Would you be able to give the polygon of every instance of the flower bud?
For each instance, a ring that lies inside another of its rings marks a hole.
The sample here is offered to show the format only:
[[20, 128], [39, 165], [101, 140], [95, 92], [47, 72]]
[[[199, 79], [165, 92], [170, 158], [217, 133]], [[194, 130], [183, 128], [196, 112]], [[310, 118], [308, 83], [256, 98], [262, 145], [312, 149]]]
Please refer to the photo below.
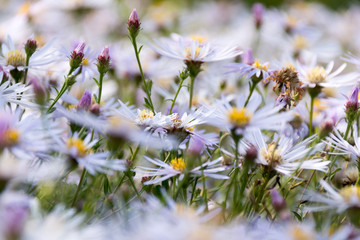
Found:
[[349, 121], [353, 121], [355, 119], [359, 106], [358, 97], [359, 93], [359, 89], [356, 85], [353, 89], [351, 94], [350, 97], [347, 98], [348, 100], [345, 106], [345, 112]]
[[260, 29], [261, 25], [262, 25], [263, 19], [264, 6], [260, 3], [257, 3], [253, 5], [252, 12], [254, 17], [255, 23], [257, 29]]
[[91, 93], [87, 90], [86, 90], [80, 100], [77, 106], [77, 109], [80, 110], [88, 110], [90, 108], [91, 104]]
[[334, 119], [328, 119], [322, 123], [320, 127], [320, 130], [319, 135], [320, 139], [324, 138], [324, 137], [328, 136], [328, 134], [332, 131], [334, 126], [335, 126], [335, 124], [333, 120]]
[[70, 57], [70, 61], [69, 63], [72, 70], [73, 71], [77, 68], [79, 67], [82, 62], [84, 55], [85, 42], [81, 41], [73, 51]]
[[37, 45], [37, 41], [34, 39], [28, 39], [26, 43], [25, 44], [25, 52], [27, 56], [27, 57], [31, 57], [35, 52], [36, 51], [38, 46]]
[[241, 55], [242, 64], [243, 63], [248, 65], [252, 65], [254, 62], [253, 53], [252, 55], [252, 51], [253, 50], [249, 49], [245, 51], [244, 54]]
[[94, 104], [90, 106], [89, 111], [95, 115], [100, 115], [100, 108], [99, 104]]
[[251, 143], [249, 147], [246, 151], [245, 156], [245, 161], [249, 163], [254, 163], [256, 158], [257, 158], [258, 152], [258, 151], [254, 145], [252, 144]]
[[276, 189], [273, 189], [269, 192], [271, 192], [272, 205], [276, 212], [280, 212], [285, 209], [287, 208], [286, 203], [284, 199], [281, 195]]
[[109, 66], [110, 62], [109, 47], [107, 46], [105, 46], [102, 51], [99, 55], [97, 59], [97, 66], [99, 73], [104, 74], [108, 71]]
[[133, 10], [130, 15], [128, 22], [128, 30], [131, 38], [136, 38], [137, 34], [138, 35], [140, 28], [140, 20], [138, 15], [136, 9], [133, 9]]
[[5, 82], [9, 79], [9, 75], [8, 72], [7, 72], [3, 69], [1, 65], [0, 66], [0, 85]]
[[38, 104], [43, 105], [47, 100], [49, 96], [49, 92], [47, 88], [42, 81], [34, 77], [29, 81], [33, 89], [33, 91], [35, 95], [35, 100]]

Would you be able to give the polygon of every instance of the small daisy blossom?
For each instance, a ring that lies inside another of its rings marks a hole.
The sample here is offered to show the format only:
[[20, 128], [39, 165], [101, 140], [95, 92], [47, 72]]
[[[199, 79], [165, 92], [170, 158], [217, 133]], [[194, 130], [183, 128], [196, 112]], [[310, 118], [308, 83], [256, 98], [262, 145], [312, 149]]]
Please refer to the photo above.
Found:
[[[170, 164], [164, 162], [158, 159], [152, 159], [146, 156], [145, 155], [145, 159], [151, 163], [161, 168], [151, 167], [137, 166], [134, 171], [142, 174], [146, 177], [152, 177], [161, 176], [160, 178], [156, 178], [152, 180], [145, 181], [144, 184], [147, 185], [159, 183], [172, 177], [177, 176], [181, 176], [179, 177], [183, 179], [186, 168], [186, 162], [181, 158], [175, 158], [171, 160]], [[215, 160], [206, 162], [201, 165], [196, 167], [188, 172], [193, 175], [199, 176], [203, 175], [209, 177], [216, 179], [227, 179], [230, 177], [218, 173], [227, 169], [221, 165], [222, 157]]]
[[224, 47], [199, 38], [186, 38], [176, 34], [172, 34], [170, 38], [163, 38], [159, 40], [154, 40], [154, 44], [152, 44], [152, 48], [159, 54], [170, 58], [177, 59], [185, 61], [202, 62], [211, 62], [220, 61], [233, 58], [241, 54], [242, 53], [237, 46], [232, 46]]
[[[10, 36], [8, 36], [7, 43], [3, 44], [1, 48], [2, 57], [0, 57], [0, 61], [6, 69], [11, 70], [16, 68], [20, 71], [26, 69], [26, 54], [24, 48], [20, 49], [16, 48]], [[38, 68], [56, 61], [58, 58], [57, 53], [51, 49], [54, 41], [50, 41], [42, 47], [35, 51], [33, 55], [30, 58], [28, 68]]]
[[333, 131], [335, 133], [330, 133], [329, 137], [326, 138], [326, 144], [338, 151], [339, 152], [329, 152], [329, 154], [336, 155], [346, 155], [350, 154], [357, 159], [359, 159], [360, 157], [360, 139], [357, 133], [357, 132], [356, 128], [353, 132], [353, 139], [355, 143], [354, 147], [353, 145], [352, 145], [342, 137], [337, 128], [334, 128]]
[[91, 134], [89, 134], [83, 139], [79, 138], [78, 133], [74, 133], [71, 137], [67, 138], [66, 141], [58, 141], [58, 145], [53, 150], [66, 154], [70, 159], [74, 159], [79, 165], [81, 167], [85, 168], [90, 174], [94, 175], [99, 172], [107, 174], [113, 174], [114, 171], [124, 171], [127, 169], [125, 160], [113, 159], [107, 159], [112, 155], [108, 152], [98, 152], [94, 153], [91, 148], [99, 141], [95, 139], [91, 141]]
[[[285, 175], [291, 176], [294, 171], [298, 169], [308, 169], [321, 171], [325, 172], [330, 161], [325, 161], [321, 158], [317, 158], [309, 160], [302, 160], [315, 152], [320, 149], [322, 144], [317, 145], [313, 148], [307, 146], [315, 139], [315, 135], [304, 140], [297, 144], [292, 143], [294, 139], [283, 136], [275, 137], [271, 143], [267, 144], [260, 130], [256, 130], [258, 131], [254, 131], [251, 137], [249, 137], [249, 141], [258, 151], [257, 162], [262, 165], [268, 166], [272, 169], [276, 171]], [[248, 149], [251, 145], [247, 143], [241, 142], [245, 145], [245, 149]]]
[[357, 74], [351, 73], [344, 75], [338, 76], [346, 67], [346, 63], [342, 64], [339, 68], [332, 72], [334, 65], [334, 61], [329, 62], [325, 68], [316, 64], [316, 58], [315, 56], [309, 66], [303, 66], [300, 64], [298, 64], [297, 68], [299, 72], [299, 78], [302, 82], [304, 86], [307, 86], [311, 88], [318, 87], [337, 87], [349, 85], [353, 85], [355, 80], [358, 76]]
[[236, 99], [236, 106], [233, 106], [223, 97], [221, 101], [216, 101], [213, 106], [207, 106], [208, 110], [211, 112], [206, 122], [211, 125], [216, 126], [229, 132], [234, 130], [236, 134], [243, 135], [247, 132], [257, 129], [272, 130], [276, 130], [280, 129], [282, 125], [293, 118], [292, 114], [286, 112], [278, 113], [281, 107], [269, 104], [259, 108], [262, 101], [260, 94], [253, 94], [247, 106], [244, 108], [245, 99], [243, 96]]
[[359, 209], [360, 207], [360, 187], [352, 185], [346, 186], [337, 191], [337, 190], [332, 187], [325, 181], [321, 179], [320, 183], [326, 192], [326, 194], [321, 194], [317, 192], [311, 191], [307, 191], [306, 195], [310, 202], [319, 203], [323, 205], [309, 206], [304, 209], [312, 212], [329, 210], [330, 209], [336, 209], [337, 212], [340, 213], [350, 208], [354, 208]]
[[23, 107], [26, 107], [33, 108], [37, 105], [29, 101], [33, 98], [34, 94], [33, 94], [28, 90], [32, 87], [19, 83], [11, 84], [11, 81], [7, 81], [0, 85], [0, 108], [4, 108], [6, 104], [11, 103], [19, 105]]

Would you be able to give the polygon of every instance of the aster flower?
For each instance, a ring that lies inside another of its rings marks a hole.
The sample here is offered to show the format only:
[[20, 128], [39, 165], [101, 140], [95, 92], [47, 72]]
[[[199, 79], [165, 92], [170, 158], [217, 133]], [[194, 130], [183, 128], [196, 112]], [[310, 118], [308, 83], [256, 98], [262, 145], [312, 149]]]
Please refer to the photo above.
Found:
[[229, 132], [233, 131], [240, 136], [256, 129], [273, 130], [279, 129], [285, 123], [294, 117], [288, 112], [278, 113], [281, 107], [270, 104], [263, 107], [259, 107], [261, 103], [261, 96], [254, 93], [247, 106], [248, 107], [244, 107], [245, 99], [239, 96], [236, 100], [236, 105], [232, 106], [224, 97], [221, 101], [216, 101], [213, 106], [206, 106], [210, 112], [206, 122], [211, 125], [216, 126]]
[[272, 71], [269, 68], [269, 63], [265, 62], [266, 63], [261, 63], [259, 59], [254, 60], [252, 55], [252, 51], [248, 50], [246, 54], [243, 55], [242, 59], [242, 63], [234, 63], [228, 64], [224, 67], [231, 69], [226, 73], [235, 73], [239, 74], [240, 77], [244, 76], [250, 79], [251, 77], [256, 76], [257, 78], [266, 79]]
[[[152, 180], [145, 181], [145, 185], [155, 184], [163, 181], [175, 176], [179, 176], [181, 179], [184, 175], [186, 170], [186, 163], [183, 158], [175, 158], [170, 161], [170, 164], [164, 162], [158, 159], [152, 159], [145, 156], [145, 159], [160, 168], [149, 167], [137, 166], [134, 171], [144, 174], [144, 176], [151, 177], [160, 176], [160, 178], [156, 178]], [[222, 157], [212, 161], [208, 161], [188, 171], [192, 175], [202, 176], [202, 171], [205, 176], [217, 179], [227, 179], [230, 177], [218, 173], [227, 169], [221, 165]]]
[[317, 151], [321, 148], [321, 144], [311, 148], [307, 146], [315, 139], [315, 135], [296, 144], [294, 144], [292, 139], [282, 136], [275, 137], [271, 143], [267, 144], [260, 130], [256, 130], [248, 138], [248, 142], [243, 142], [245, 151], [250, 147], [249, 143], [253, 144], [258, 151], [257, 163], [262, 165], [267, 166], [272, 170], [274, 170], [285, 175], [291, 176], [294, 171], [298, 169], [309, 169], [321, 171], [325, 172], [330, 161], [325, 161], [321, 158], [317, 158], [309, 160], [303, 160], [304, 158], [308, 158], [309, 156]]
[[78, 163], [80, 167], [85, 168], [90, 174], [94, 175], [99, 172], [107, 174], [113, 174], [114, 171], [123, 171], [127, 170], [125, 160], [113, 159], [108, 159], [111, 155], [110, 152], [93, 152], [92, 147], [99, 141], [96, 139], [91, 141], [91, 134], [88, 134], [83, 140], [79, 137], [77, 132], [65, 140], [58, 141], [58, 145], [54, 148], [54, 151], [58, 151], [68, 156], [70, 160], [74, 160]]
[[52, 122], [45, 118], [38, 118], [34, 115], [30, 115], [25, 118], [21, 119], [22, 109], [18, 108], [13, 114], [8, 110], [2, 110], [0, 114], [0, 150], [5, 148], [11, 150], [9, 151], [19, 158], [32, 160], [36, 158], [43, 158], [50, 153], [55, 142], [62, 130], [57, 127], [57, 122]]
[[322, 66], [316, 65], [316, 57], [313, 57], [312, 61], [309, 66], [304, 66], [298, 63], [299, 78], [305, 86], [308, 86], [309, 88], [322, 87], [336, 87], [349, 85], [353, 85], [355, 79], [357, 75], [353, 73], [348, 74], [339, 76], [339, 74], [346, 68], [346, 63], [342, 64], [339, 68], [332, 72], [334, 65], [333, 61], [329, 62], [325, 68]]
[[23, 107], [35, 108], [33, 107], [37, 106], [33, 103], [31, 101], [34, 95], [29, 91], [30, 87], [20, 83], [11, 84], [11, 81], [7, 81], [0, 85], [0, 108], [5, 108], [6, 104], [11, 103], [19, 105]]
[[[10, 71], [14, 69], [21, 71], [26, 68], [26, 55], [25, 48], [19, 49], [16, 48], [10, 36], [8, 36], [7, 43], [3, 44], [1, 48], [2, 56], [0, 59], [0, 61], [4, 67]], [[52, 50], [53, 41], [50, 41], [42, 47], [35, 51], [31, 56], [29, 61], [28, 68], [40, 68], [45, 65], [49, 64], [57, 60], [58, 58], [55, 50]]]
[[167, 57], [185, 61], [202, 62], [211, 62], [220, 61], [233, 58], [241, 54], [242, 53], [238, 48], [233, 46], [223, 47], [206, 40], [203, 38], [186, 38], [181, 36], [177, 34], [172, 34], [170, 38], [163, 38], [159, 40], [154, 40], [154, 44], [152, 44], [152, 48], [159, 54]]

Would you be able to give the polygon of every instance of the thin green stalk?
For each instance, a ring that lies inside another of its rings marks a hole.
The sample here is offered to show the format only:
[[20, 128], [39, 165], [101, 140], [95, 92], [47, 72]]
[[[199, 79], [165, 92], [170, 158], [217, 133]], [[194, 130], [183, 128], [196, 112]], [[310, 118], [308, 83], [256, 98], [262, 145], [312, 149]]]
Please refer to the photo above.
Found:
[[84, 168], [81, 175], [78, 185], [77, 190], [76, 190], [74, 198], [71, 204], [71, 207], [74, 207], [79, 193], [84, 179], [86, 173], [86, 169]]
[[66, 80], [58, 94], [51, 105], [48, 107], [47, 112], [48, 114], [50, 111], [57, 102], [66, 91], [67, 89], [67, 85]]
[[313, 134], [313, 113], [314, 101], [315, 97], [314, 96], [310, 96], [311, 98], [310, 109], [310, 113], [309, 128], [309, 136], [312, 136]]
[[172, 103], [171, 107], [169, 111], [169, 115], [173, 113], [172, 112], [174, 106], [179, 93], [182, 87], [183, 81], [186, 79], [180, 78], [179, 86], [177, 91], [172, 102]]
[[26, 65], [24, 66], [26, 66], [24, 75], [23, 84], [26, 84], [27, 76], [28, 72], [28, 68], [29, 64], [30, 56], [26, 56]]
[[126, 174], [123, 174], [121, 178], [120, 179], [119, 183], [115, 188], [113, 192], [114, 193], [118, 192], [117, 191], [121, 186], [125, 178]]
[[132, 38], [131, 41], [133, 45], [134, 48], [137, 61], [140, 72], [144, 87], [146, 93], [150, 104], [150, 108], [153, 113], [155, 114], [155, 112], [153, 104], [151, 98], [151, 94], [148, 88], [148, 84], [146, 82], [143, 72], [139, 56], [139, 52], [138, 51], [136, 39]]
[[99, 105], [101, 100], [102, 90], [103, 80], [104, 74], [100, 72], [99, 81], [99, 91], [98, 95], [97, 102]]
[[190, 78], [191, 82], [190, 80], [190, 92], [189, 105], [189, 109], [191, 109], [192, 105], [193, 96], [194, 82], [196, 76], [191, 75]]
[[137, 196], [140, 200], [141, 201], [143, 201], [140, 194], [139, 193], [137, 189], [133, 180], [132, 175], [131, 177], [129, 173], [126, 173], [127, 176], [130, 181], [131, 184]]
[[256, 84], [252, 83], [252, 85], [250, 82], [251, 87], [250, 85], [250, 92], [245, 102], [244, 107], [246, 107], [254, 91], [256, 87]]
[[348, 120], [348, 122], [346, 130], [344, 136], [344, 140], [347, 140], [350, 129], [351, 129], [352, 121]]
[[192, 205], [195, 191], [196, 191], [196, 186], [198, 181], [198, 177], [196, 177], [194, 181], [191, 195], [190, 200], [190, 207]]

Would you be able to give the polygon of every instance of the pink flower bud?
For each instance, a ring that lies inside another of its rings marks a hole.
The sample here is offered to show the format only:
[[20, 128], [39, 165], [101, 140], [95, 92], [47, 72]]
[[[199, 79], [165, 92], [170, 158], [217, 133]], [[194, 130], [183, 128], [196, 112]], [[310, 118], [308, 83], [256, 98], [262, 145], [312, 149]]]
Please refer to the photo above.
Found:
[[34, 55], [33, 54], [36, 50], [38, 46], [37, 45], [37, 41], [34, 39], [28, 39], [26, 43], [25, 44], [25, 51], [26, 55], [30, 57], [30, 56]]
[[87, 90], [86, 90], [80, 100], [77, 106], [77, 109], [82, 110], [88, 110], [90, 108], [91, 104], [91, 93]]
[[353, 121], [353, 119], [356, 115], [359, 108], [359, 102], [358, 97], [359, 93], [359, 89], [356, 85], [353, 89], [351, 95], [350, 93], [350, 97], [347, 97], [348, 100], [345, 107], [346, 107], [345, 111], [349, 120]]
[[79, 67], [82, 62], [84, 55], [84, 51], [85, 45], [86, 45], [84, 41], [81, 41], [76, 47], [73, 51], [70, 57], [70, 66], [72, 69], [72, 71]]
[[98, 69], [99, 72], [105, 74], [108, 70], [110, 62], [109, 47], [107, 46], [105, 46], [102, 51], [99, 55], [98, 57], [98, 61], [97, 65]]
[[264, 6], [262, 4], [258, 3], [257, 3], [253, 5], [252, 11], [253, 13], [256, 26], [257, 30], [258, 29], [261, 27], [263, 19]]
[[139, 17], [135, 8], [134, 8], [130, 15], [128, 22], [129, 29], [131, 27], [132, 27], [136, 29], [139, 29], [140, 25], [140, 21]]
[[279, 212], [285, 209], [286, 209], [287, 206], [285, 201], [283, 197], [281, 195], [276, 189], [272, 189], [271, 192], [272, 205], [277, 212]]
[[253, 50], [249, 49], [245, 51], [243, 55], [241, 55], [242, 63], [249, 65], [252, 65], [254, 62], [253, 53], [252, 55], [252, 51]]

